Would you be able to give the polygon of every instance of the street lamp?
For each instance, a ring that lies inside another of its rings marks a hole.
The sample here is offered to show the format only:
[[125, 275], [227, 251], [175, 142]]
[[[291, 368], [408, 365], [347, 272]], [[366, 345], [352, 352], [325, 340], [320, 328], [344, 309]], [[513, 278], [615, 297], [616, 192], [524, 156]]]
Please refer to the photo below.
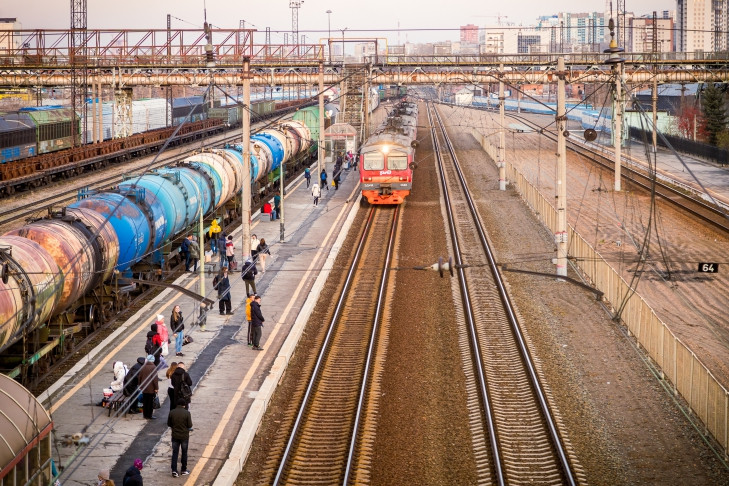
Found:
[[328, 46], [329, 62], [331, 65], [331, 15], [332, 11], [330, 10], [325, 11], [328, 15]]

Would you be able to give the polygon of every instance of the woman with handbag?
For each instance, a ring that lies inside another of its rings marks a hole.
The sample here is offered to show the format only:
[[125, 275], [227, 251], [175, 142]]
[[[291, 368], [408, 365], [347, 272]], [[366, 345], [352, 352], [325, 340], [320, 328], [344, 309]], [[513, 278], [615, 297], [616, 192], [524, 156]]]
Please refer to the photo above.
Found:
[[169, 353], [169, 346], [168, 346], [171, 342], [169, 338], [169, 333], [167, 328], [164, 322], [164, 317], [162, 314], [158, 314], [155, 324], [157, 324], [157, 331], [160, 335], [162, 351], [161, 355], [166, 357]]
[[[265, 273], [266, 261], [267, 257], [270, 255], [270, 251], [269, 247], [266, 243], [265, 238], [261, 238], [259, 243], [256, 249], [259, 261], [260, 261], [262, 269], [262, 273]], [[253, 261], [255, 262], [255, 258]]]
[[176, 339], [175, 347], [176, 349], [176, 356], [183, 356], [182, 349], [184, 342], [184, 319], [181, 313], [180, 306], [176, 304], [172, 311], [171, 320], [171, 328], [173, 332]]

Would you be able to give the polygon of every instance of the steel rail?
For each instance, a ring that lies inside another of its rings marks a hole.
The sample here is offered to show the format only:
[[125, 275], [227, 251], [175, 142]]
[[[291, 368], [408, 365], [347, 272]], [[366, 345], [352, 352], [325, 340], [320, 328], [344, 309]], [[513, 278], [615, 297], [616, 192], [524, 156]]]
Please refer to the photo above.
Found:
[[449, 229], [454, 250], [459, 281], [468, 330], [470, 337], [471, 348], [474, 358], [478, 379], [479, 390], [484, 411], [484, 419], [488, 429], [493, 461], [493, 466], [497, 483], [501, 486], [506, 484], [503, 468], [502, 460], [495, 423], [494, 412], [491, 406], [490, 394], [483, 367], [483, 362], [475, 330], [475, 320], [464, 271], [459, 241], [450, 198], [439, 142], [430, 107], [427, 112], [433, 145], [437, 160], [441, 185], [445, 202], [448, 209], [447, 213]]
[[[327, 331], [302, 400], [274, 479], [273, 486], [285, 483], [284, 476], [298, 435], [304, 421], [304, 415], [311, 404], [315, 386], [324, 370], [324, 361], [330, 350], [334, 333], [337, 328], [351, 289], [360, 262], [365, 252], [365, 244], [369, 241], [376, 211], [380, 211], [384, 209], [372, 207], [368, 215], [364, 229], [358, 244], [332, 317], [328, 325]], [[384, 284], [386, 280], [387, 266], [382, 271], [380, 291], [382, 295], [378, 295], [378, 307], [376, 315], [379, 320], [381, 301], [384, 297]], [[376, 334], [377, 326], [375, 325], [371, 333], [365, 370], [368, 371]], [[389, 259], [394, 238], [394, 230], [397, 224], [399, 209], [393, 215], [390, 237], [387, 254]], [[353, 430], [351, 444], [349, 448], [346, 469], [348, 475], [351, 470], [356, 431]], [[356, 420], [355, 424], [359, 424], [359, 415], [361, 411], [362, 399], [365, 395], [366, 377], [360, 388]]]
[[[533, 388], [549, 433], [550, 439], [557, 455], [566, 484], [575, 485], [576, 481], [572, 473], [568, 458], [558, 432], [548, 404], [520, 328], [513, 306], [498, 268], [495, 257], [488, 241], [474, 202], [472, 198], [464, 175], [460, 167], [454, 148], [439, 114], [435, 108], [435, 114], [448, 151], [452, 159], [476, 230], [489, 263], [490, 270], [492, 274], [505, 310], [506, 310], [509, 324], [515, 337]], [[462, 274], [465, 282], [465, 273], [463, 268], [459, 268], [459, 281]], [[472, 333], [475, 340], [475, 329]], [[457, 255], [458, 260], [462, 257]]]
[[[729, 233], [729, 218], [726, 207], [718, 207], [692, 197], [683, 190], [677, 189], [652, 174], [637, 170], [627, 165], [621, 165], [621, 179], [646, 191], [655, 194], [681, 210], [712, 225], [725, 233]], [[603, 154], [590, 148], [568, 139], [568, 149], [589, 159], [614, 174], [614, 160], [607, 157]], [[550, 140], [557, 141], [556, 135], [549, 131], [544, 129], [534, 122], [519, 115], [506, 113], [510, 118], [520, 121]]]

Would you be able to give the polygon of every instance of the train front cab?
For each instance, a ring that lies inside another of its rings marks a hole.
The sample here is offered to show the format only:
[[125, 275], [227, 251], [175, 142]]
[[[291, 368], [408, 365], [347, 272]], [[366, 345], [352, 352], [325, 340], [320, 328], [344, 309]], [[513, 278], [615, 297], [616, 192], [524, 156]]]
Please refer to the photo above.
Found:
[[386, 145], [361, 153], [359, 165], [362, 196], [371, 204], [402, 204], [404, 200], [410, 193], [412, 186], [412, 151], [406, 152], [399, 147], [394, 149]]

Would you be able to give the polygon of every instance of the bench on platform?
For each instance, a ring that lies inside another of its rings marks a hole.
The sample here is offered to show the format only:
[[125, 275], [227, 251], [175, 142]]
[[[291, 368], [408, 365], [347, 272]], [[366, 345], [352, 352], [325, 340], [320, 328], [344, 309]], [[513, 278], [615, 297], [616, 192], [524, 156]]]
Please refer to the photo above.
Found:
[[123, 391], [118, 391], [113, 394], [109, 399], [107, 405], [108, 411], [108, 415], [111, 417], [112, 411], [116, 411], [124, 409], [124, 417], [127, 413], [129, 408], [124, 407], [129, 397], [126, 397], [123, 393]]

